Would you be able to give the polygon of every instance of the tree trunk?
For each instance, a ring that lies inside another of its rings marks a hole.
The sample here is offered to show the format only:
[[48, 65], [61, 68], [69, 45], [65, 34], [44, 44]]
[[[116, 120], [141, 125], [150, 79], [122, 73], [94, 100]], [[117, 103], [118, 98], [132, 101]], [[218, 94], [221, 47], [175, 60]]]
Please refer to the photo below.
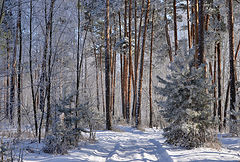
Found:
[[49, 131], [49, 129], [51, 118], [51, 69], [52, 71], [51, 67], [52, 51], [52, 41], [53, 25], [53, 15], [54, 2], [56, 0], [52, 0], [51, 3], [52, 3], [51, 6], [50, 15], [49, 24], [50, 22], [49, 37], [50, 37], [49, 40], [49, 51], [48, 64], [48, 68], [47, 89], [46, 87], [47, 91], [47, 110], [45, 133], [45, 135], [46, 137]]
[[[235, 58], [235, 63], [237, 63], [237, 58], [240, 48], [240, 40], [239, 40], [237, 48], [235, 53], [234, 60]], [[235, 70], [235, 81], [239, 80], [238, 79], [237, 70]], [[236, 64], [235, 66], [237, 66]]]
[[110, 99], [111, 101], [110, 91], [111, 93], [110, 86], [110, 33], [109, 35], [110, 31], [109, 16], [109, 0], [106, 0], [106, 8], [105, 25], [105, 39], [106, 43], [105, 54], [105, 81], [106, 93], [105, 91], [106, 99], [106, 129], [108, 130], [112, 130], [112, 125], [111, 110]]
[[178, 39], [177, 24], [177, 15], [176, 4], [176, 0], [173, 0], [173, 7], [174, 11], [173, 9], [174, 23], [174, 34], [175, 48], [175, 55], [177, 55], [178, 45]]
[[[191, 34], [192, 46], [195, 46], [195, 26], [194, 21], [191, 21]], [[191, 18], [189, 19], [193, 20], [194, 19], [195, 9], [195, 0], [191, 1], [190, 0], [191, 8]]]
[[199, 66], [204, 63], [204, 0], [199, 0], [199, 16], [198, 14], [199, 18], [199, 28], [198, 32], [199, 36], [198, 49], [198, 63], [197, 65]]
[[[39, 107], [42, 113], [40, 122], [39, 127], [39, 144], [41, 141], [41, 132], [43, 121], [44, 116], [45, 112], [44, 108], [45, 106], [46, 83], [46, 79], [47, 73], [46, 75], [47, 63], [47, 56], [49, 45], [49, 38], [51, 23], [50, 24], [50, 19], [47, 18], [51, 16], [48, 16], [47, 13], [47, 3], [45, 0], [45, 23], [46, 27], [45, 32], [45, 36], [44, 49], [42, 61], [42, 71], [40, 79], [40, 91], [39, 89], [40, 97], [39, 95], [40, 100]], [[51, 0], [50, 10], [50, 14], [52, 12], [54, 5], [55, 0]]]
[[[135, 0], [134, 3], [134, 22], [135, 38], [134, 54], [134, 74], [135, 78], [137, 74], [136, 67], [138, 57], [137, 56], [137, 40], [138, 42], [137, 37], [137, 0]], [[137, 79], [136, 77], [134, 81], [133, 84], [133, 97], [132, 112], [132, 121], [134, 121], [136, 112], [135, 110], [136, 106], [135, 107], [136, 103], [137, 87]]]
[[[127, 55], [125, 50], [124, 49], [123, 61], [124, 59], [123, 72], [123, 79], [124, 95], [124, 108], [125, 110], [124, 119], [127, 119], [129, 115], [129, 110], [127, 108], [128, 100], [127, 96], [128, 92], [128, 85], [127, 87], [128, 83], [128, 60]], [[128, 36], [127, 27], [127, 4], [128, 0], [125, 0], [125, 5], [124, 22], [124, 37], [126, 38]]]
[[152, 119], [153, 115], [152, 104], [152, 61], [153, 45], [154, 29], [154, 10], [153, 8], [152, 17], [152, 25], [151, 40], [150, 59], [149, 74], [149, 98], [150, 108], [149, 119], [150, 117], [149, 127], [151, 128], [153, 127], [153, 123]]
[[189, 11], [190, 13], [189, 8], [189, 0], [185, 0], [187, 1], [187, 18], [188, 32], [188, 37], [189, 49], [193, 48], [192, 47], [192, 42], [191, 37], [192, 39], [191, 35], [191, 31], [190, 20], [190, 15]]
[[228, 111], [227, 113], [228, 109], [229, 95], [230, 87], [230, 83], [231, 83], [229, 80], [226, 93], [226, 97], [224, 109], [224, 118], [223, 125], [226, 130], [227, 122], [227, 115]]
[[198, 30], [199, 26], [199, 22], [198, 9], [199, 9], [198, 4], [198, 0], [193, 1], [195, 2], [194, 6], [195, 20], [195, 26], [194, 24], [195, 28], [194, 30], [195, 32], [194, 36], [195, 36], [194, 40], [195, 48], [195, 63], [196, 67], [197, 67], [199, 63], [198, 60], [199, 51], [198, 53], [199, 49], [198, 48], [199, 38], [199, 34], [198, 36], [199, 28]]
[[[233, 10], [233, 0], [229, 0], [228, 7], [228, 18], [229, 36], [229, 53], [230, 71], [230, 111], [232, 112], [236, 110], [235, 108], [236, 96], [235, 79], [235, 67], [234, 50], [234, 31]], [[231, 119], [234, 124], [236, 121], [236, 116], [232, 114], [230, 114], [230, 121]], [[233, 126], [230, 127], [230, 132], [233, 133], [235, 132], [235, 130]]]
[[[221, 78], [222, 74], [221, 69], [221, 43], [219, 42], [217, 42], [217, 48], [216, 46], [217, 50], [218, 64], [218, 118], [220, 123], [219, 124], [219, 131], [222, 132], [223, 126], [223, 121], [222, 106], [222, 93]], [[218, 18], [219, 23], [221, 21], [221, 17], [219, 12], [217, 16]]]
[[235, 55], [235, 59], [236, 61], [240, 48], [240, 38], [238, 44], [237, 49]]
[[0, 18], [1, 22], [2, 21], [4, 13], [5, 1], [6, 0], [3, 0], [1, 4]]
[[218, 116], [220, 124], [219, 126], [219, 130], [221, 133], [223, 126], [223, 120], [222, 111], [221, 96], [222, 95], [221, 88], [221, 50], [220, 43], [221, 42], [217, 43], [217, 47], [218, 61]]
[[[144, 10], [144, 0], [142, 0], [142, 3], [141, 12], [139, 26], [138, 30], [139, 30], [137, 43], [137, 47], [135, 55], [135, 81], [134, 85], [135, 89], [134, 93], [133, 102], [132, 115], [134, 120], [135, 119], [136, 121], [137, 101], [137, 94], [138, 96], [137, 91], [138, 93], [137, 88], [137, 84], [138, 70], [140, 54], [140, 49], [141, 33], [142, 30], [141, 29], [143, 16]], [[137, 18], [136, 17], [137, 16], [136, 13], [136, 9], [137, 9], [135, 5], [135, 20], [135, 22]], [[136, 5], [137, 5], [136, 1], [135, 4]]]
[[18, 27], [16, 26], [15, 36], [15, 40], [14, 45], [13, 54], [11, 64], [11, 69], [10, 86], [10, 105], [9, 109], [10, 113], [10, 124], [13, 125], [14, 113], [15, 97], [15, 88], [16, 72], [16, 57], [17, 51], [18, 35]]
[[[217, 49], [215, 45], [214, 63], [214, 68], [213, 81], [213, 85], [216, 85], [217, 75], [216, 73], [217, 69]], [[213, 112], [214, 120], [217, 116], [217, 88], [218, 87], [214, 86], [214, 100], [215, 98], [214, 104], [214, 108]]]
[[105, 113], [105, 106], [104, 93], [103, 78], [102, 62], [102, 51], [100, 46], [100, 68], [101, 76], [100, 74], [101, 79], [101, 83], [102, 97], [102, 103], [103, 113], [105, 116], [106, 111]]
[[33, 7], [32, 0], [30, 0], [30, 30], [29, 51], [29, 61], [30, 77], [31, 86], [32, 100], [33, 107], [34, 117], [35, 132], [36, 138], [38, 134], [38, 130], [37, 113], [36, 100], [35, 96], [34, 87], [33, 77], [32, 66], [32, 23], [33, 9], [32, 11]]
[[208, 31], [209, 26], [209, 22], [210, 18], [209, 14], [206, 15], [205, 26], [205, 30]]
[[18, 117], [18, 136], [22, 135], [21, 134], [21, 95], [22, 91], [21, 82], [21, 73], [22, 57], [22, 35], [21, 18], [21, 2], [22, 4], [21, 0], [18, 0], [18, 20], [17, 24], [19, 32], [19, 51], [18, 68], [18, 87], [17, 91], [18, 103], [18, 109], [17, 113]]
[[[80, 55], [80, 29], [81, 31], [80, 26], [80, 0], [78, 2], [78, 39], [77, 56], [77, 90], [76, 95], [75, 108], [76, 108], [78, 107], [79, 103], [78, 98], [79, 100], [79, 93], [80, 81], [81, 71], [83, 75], [83, 70], [82, 66], [83, 62], [84, 50], [86, 40], [89, 26], [91, 21], [88, 22], [85, 33], [83, 40], [81, 55], [81, 58]], [[79, 128], [78, 127], [77, 119], [75, 123], [75, 128]], [[77, 118], [78, 116], [77, 108], [75, 112], [76, 119]], [[85, 89], [82, 88], [83, 91], [81, 92], [85, 94]], [[84, 84], [83, 82], [82, 85]], [[80, 64], [79, 62], [80, 60]], [[82, 87], [84, 87], [83, 85]]]
[[[120, 52], [120, 66], [121, 80], [121, 92], [122, 106], [122, 114], [124, 119], [125, 117], [125, 111], [124, 104], [125, 106], [124, 101], [124, 88], [123, 79], [124, 81], [123, 76], [123, 61], [122, 52]], [[121, 28], [121, 17], [120, 12], [118, 12], [119, 20], [119, 36], [120, 40], [122, 39]]]
[[129, 123], [130, 118], [130, 114], [131, 98], [131, 79], [133, 78], [131, 78], [133, 74], [132, 73], [132, 43], [131, 45], [132, 37], [131, 39], [132, 35], [132, 31], [131, 27], [132, 29], [131, 23], [132, 19], [131, 15], [132, 17], [132, 0], [129, 0], [129, 27], [128, 25], [129, 29], [129, 68], [128, 83], [128, 93], [127, 97], [128, 95], [127, 110], [127, 123]]
[[[78, 0], [77, 7], [77, 13], [78, 25], [77, 40], [77, 67], [76, 71], [77, 75], [76, 90], [76, 99], [75, 103], [76, 101], [75, 105], [76, 103], [75, 107], [77, 108], [79, 104], [79, 95], [80, 79], [81, 68], [80, 65], [80, 29], [81, 31], [80, 26], [80, 21], [81, 23], [80, 14], [80, 8], [81, 2], [82, 1]], [[75, 123], [75, 128], [77, 128], [77, 120]], [[75, 113], [76, 117], [78, 116], [77, 110]]]
[[85, 71], [84, 78], [84, 94], [86, 98], [87, 95], [87, 81], [88, 73], [87, 60], [88, 62], [87, 58], [87, 54], [84, 55], [85, 64], [84, 73]]
[[143, 39], [142, 46], [140, 67], [139, 83], [138, 90], [138, 95], [136, 111], [136, 127], [139, 127], [141, 124], [141, 105], [142, 93], [142, 89], [143, 73], [144, 57], [145, 48], [145, 44], [147, 32], [148, 16], [150, 8], [150, 0], [148, 0], [147, 3], [147, 9], [145, 13], [145, 19], [144, 28]]
[[[116, 79], [116, 51], [114, 51], [113, 54], [113, 78], [112, 83], [113, 81], [112, 97], [112, 114], [114, 117], [115, 111], [115, 95]], [[117, 32], [117, 29], [116, 18], [114, 15], [114, 32]], [[114, 39], [114, 43], [113, 45], [115, 48], [116, 44], [117, 36], [115, 34]]]
[[[238, 66], [237, 63], [238, 63], [237, 60], [238, 53], [240, 49], [240, 40], [239, 40], [237, 48], [235, 54], [234, 58], [235, 60], [236, 66], [235, 64], [236, 68]], [[235, 71], [235, 81], [239, 80], [238, 79], [238, 74], [236, 69]]]
[[5, 108], [6, 110], [6, 118], [9, 119], [9, 76], [10, 72], [9, 74], [10, 68], [10, 49], [9, 44], [9, 40], [7, 37], [6, 41], [7, 55], [7, 76], [6, 91], [6, 106], [5, 104], [6, 108]]
[[110, 90], [110, 94], [111, 98], [110, 103], [111, 110], [114, 110], [112, 109], [113, 107], [113, 88], [114, 72], [114, 56], [112, 47], [113, 45], [113, 40], [111, 34], [112, 36], [112, 28], [110, 25], [110, 34], [109, 32], [110, 36], [110, 86], [111, 86]]
[[93, 48], [95, 61], [96, 75], [95, 73], [96, 77], [96, 86], [97, 100], [97, 108], [99, 112], [100, 110], [100, 106], [99, 91], [99, 77], [98, 62], [97, 58], [96, 49], [95, 42], [93, 41], [92, 40], [93, 44]]
[[172, 54], [171, 40], [170, 39], [168, 25], [167, 13], [166, 2], [168, 1], [165, 0], [165, 9], [164, 13], [165, 27], [165, 34], [168, 46], [168, 50], [170, 62], [172, 62], [173, 61]]

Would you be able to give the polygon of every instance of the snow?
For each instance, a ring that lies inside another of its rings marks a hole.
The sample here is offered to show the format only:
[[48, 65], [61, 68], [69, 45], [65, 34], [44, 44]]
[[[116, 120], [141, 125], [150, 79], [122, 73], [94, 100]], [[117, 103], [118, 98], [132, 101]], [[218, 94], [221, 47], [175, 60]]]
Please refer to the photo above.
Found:
[[64, 162], [68, 161], [73, 162], [82, 161], [97, 162], [101, 162], [126, 161], [124, 162], [133, 161], [135, 162], [140, 161], [160, 161], [164, 162], [179, 161], [240, 161], [240, 138], [235, 138], [229, 137], [219, 136], [219, 138], [222, 143], [222, 148], [218, 150], [207, 148], [198, 148], [191, 150], [187, 150], [180, 148], [168, 145], [164, 143], [165, 139], [162, 135], [162, 131], [155, 129], [145, 129], [145, 131], [141, 131], [127, 126], [118, 126], [116, 131], [97, 131], [97, 142], [93, 143], [88, 143], [82, 144], [79, 148], [72, 150], [66, 155], [51, 155], [42, 153], [36, 143], [32, 144], [30, 147], [38, 148], [39, 151], [32, 153], [28, 153], [24, 155], [24, 162]]
[[190, 150], [188, 150], [167, 145], [164, 146], [170, 156], [173, 160], [174, 162], [181, 161], [217, 161], [226, 162], [224, 161], [239, 162], [240, 160], [240, 138], [234, 137], [224, 137], [224, 135], [219, 135], [218, 137], [221, 144], [222, 144], [222, 148], [218, 149], [206, 148], [197, 148]]
[[235, 151], [233, 151], [226, 149], [217, 150], [208, 148], [196, 148], [192, 150], [176, 149], [169, 149], [168, 153], [170, 155], [174, 162], [181, 161], [232, 161], [230, 162], [234, 161], [238, 162], [240, 159], [240, 154]]

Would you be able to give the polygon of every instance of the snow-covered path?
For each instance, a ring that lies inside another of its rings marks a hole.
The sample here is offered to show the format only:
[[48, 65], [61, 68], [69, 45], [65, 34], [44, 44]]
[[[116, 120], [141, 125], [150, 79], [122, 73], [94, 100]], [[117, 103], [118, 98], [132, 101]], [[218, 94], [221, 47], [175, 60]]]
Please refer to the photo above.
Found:
[[161, 136], [159, 133], [151, 134], [148, 131], [147, 133], [135, 130], [129, 131], [131, 130], [125, 130], [125, 132], [113, 132], [103, 133], [99, 132], [98, 135], [99, 143], [81, 149], [83, 151], [89, 151], [90, 156], [83, 160], [96, 161], [167, 161], [172, 161], [168, 155], [161, 145], [157, 140]]
[[153, 129], [145, 129], [145, 131], [140, 131], [127, 126], [118, 126], [119, 131], [97, 131], [97, 142], [90, 144], [84, 144], [77, 149], [72, 150], [66, 155], [52, 155], [43, 153], [41, 150], [42, 145], [34, 144], [30, 146], [36, 150], [35, 153], [30, 153], [24, 154], [24, 161], [27, 162], [151, 162], [155, 161], [162, 162], [173, 162], [206, 161], [224, 161], [239, 162], [240, 158], [240, 138], [231, 138], [219, 136], [219, 138], [222, 143], [222, 148], [219, 150], [208, 148], [198, 148], [190, 150], [185, 149], [164, 144], [164, 139], [162, 135], [162, 131]]
[[164, 140], [160, 132], [152, 130], [144, 132], [133, 129], [129, 127], [120, 127], [121, 131], [120, 132], [108, 131], [103, 131], [97, 132], [97, 138], [98, 142], [93, 144], [88, 144], [82, 147], [78, 150], [69, 151], [69, 155], [55, 156], [48, 156], [50, 155], [44, 156], [45, 155], [39, 156], [40, 155], [34, 157], [29, 155], [24, 158], [24, 161], [28, 162], [32, 161], [53, 162], [69, 161], [74, 162], [80, 161], [103, 162], [108, 161], [106, 162], [111, 162], [113, 161], [118, 162], [123, 161], [127, 162], [132, 161], [136, 162], [139, 161], [161, 161], [168, 162], [172, 161], [168, 154], [159, 141], [163, 142]]

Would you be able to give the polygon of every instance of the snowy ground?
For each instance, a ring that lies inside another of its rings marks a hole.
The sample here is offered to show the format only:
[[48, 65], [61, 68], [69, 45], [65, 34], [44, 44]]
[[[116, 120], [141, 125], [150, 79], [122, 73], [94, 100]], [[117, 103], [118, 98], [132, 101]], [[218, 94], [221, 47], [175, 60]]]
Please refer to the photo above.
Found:
[[[123, 161], [127, 162], [132, 161], [132, 162], [143, 161], [147, 162], [150, 161], [160, 161], [162, 162], [179, 161], [240, 161], [240, 138], [228, 138], [220, 137], [220, 139], [223, 143], [223, 147], [221, 150], [217, 150], [206, 148], [200, 148], [192, 150], [186, 150], [174, 147], [164, 144], [164, 139], [160, 131], [152, 129], [147, 129], [143, 132], [129, 127], [120, 126], [121, 131], [114, 132], [110, 131], [101, 131], [97, 132], [97, 138], [98, 142], [91, 144], [87, 144], [80, 147], [79, 149], [71, 150], [68, 155], [53, 155], [45, 154], [41, 152], [37, 153], [28, 153], [24, 155], [24, 161], [27, 162], [64, 162], [68, 161], [73, 162], [84, 161], [99, 162], [112, 161], [118, 162]], [[38, 146], [40, 148], [42, 147]]]
[[236, 162], [240, 162], [240, 138], [228, 138], [220, 136], [219, 135], [219, 139], [222, 145], [222, 148], [218, 150], [209, 148], [196, 148], [191, 150], [187, 150], [178, 148], [174, 148], [171, 146], [169, 146], [165, 145], [164, 147], [167, 151], [170, 156], [173, 160], [174, 161], [199, 161], [197, 162], [219, 161], [223, 162], [227, 161]]

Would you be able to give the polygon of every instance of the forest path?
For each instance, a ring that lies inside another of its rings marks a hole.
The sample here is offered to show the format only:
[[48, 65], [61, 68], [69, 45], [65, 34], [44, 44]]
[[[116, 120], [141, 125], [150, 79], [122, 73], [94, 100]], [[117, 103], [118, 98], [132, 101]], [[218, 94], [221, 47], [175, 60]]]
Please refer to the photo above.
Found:
[[155, 161], [160, 162], [171, 162], [172, 160], [165, 150], [161, 145], [164, 141], [162, 136], [162, 132], [152, 129], [148, 129], [143, 132], [130, 127], [124, 126], [120, 126], [116, 129], [119, 129], [119, 131], [98, 131], [96, 135], [97, 143], [88, 144], [81, 146], [79, 150], [75, 150], [69, 151], [69, 154], [67, 155], [47, 157], [35, 160], [39, 161], [54, 162], [63, 162], [61, 161], [68, 162], [66, 161], [75, 162], [83, 161], [86, 162], [130, 162], [151, 162]]
[[152, 161], [161, 161], [168, 162], [172, 161], [170, 157], [159, 141], [163, 142], [164, 140], [161, 133], [152, 129], [150, 129], [144, 132], [135, 129], [130, 127], [118, 126], [120, 131], [114, 132], [116, 131], [103, 131], [97, 132], [97, 138], [98, 142], [94, 144], [91, 144], [81, 148], [81, 155], [84, 151], [84, 155], [88, 155], [80, 160], [87, 161], [98, 162], [102, 161], [111, 162], [124, 162], [122, 161], [128, 162], [133, 161], [131, 162], [143, 161], [147, 162]]

